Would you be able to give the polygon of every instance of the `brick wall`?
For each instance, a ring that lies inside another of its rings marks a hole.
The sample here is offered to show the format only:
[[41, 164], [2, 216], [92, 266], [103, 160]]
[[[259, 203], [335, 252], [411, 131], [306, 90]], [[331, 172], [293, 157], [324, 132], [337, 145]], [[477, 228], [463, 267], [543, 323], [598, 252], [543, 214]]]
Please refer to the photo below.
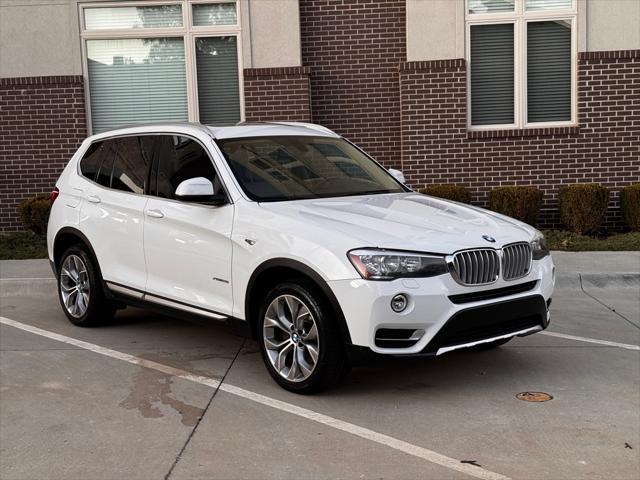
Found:
[[266, 68], [244, 69], [244, 78], [245, 117], [247, 121], [311, 121], [310, 89], [309, 80], [309, 67], [286, 67], [284, 68]]
[[400, 109], [398, 63], [406, 60], [405, 21], [405, 0], [300, 0], [300, 19], [302, 54], [302, 64], [311, 68], [312, 109], [314, 122], [332, 129], [360, 145], [369, 153], [387, 166], [398, 166], [400, 159]]
[[0, 78], [0, 232], [15, 231], [23, 228], [17, 217], [16, 206], [21, 200], [34, 194], [51, 191], [59, 174], [86, 135], [86, 121], [83, 82], [81, 76], [54, 76], [50, 77]]
[[560, 185], [581, 182], [598, 182], [614, 190], [607, 226], [620, 226], [618, 190], [622, 186], [640, 181], [640, 51], [632, 51], [580, 53], [579, 58], [578, 99], [579, 127], [486, 132], [468, 132], [466, 126], [466, 69], [464, 59], [429, 62], [413, 62], [400, 64], [400, 78], [403, 146], [402, 167], [410, 184], [417, 189], [431, 183], [458, 183], [472, 188], [475, 203], [484, 206], [488, 203], [487, 192], [493, 187], [501, 185], [535, 185], [544, 189], [545, 197], [541, 226], [559, 226], [556, 194]]

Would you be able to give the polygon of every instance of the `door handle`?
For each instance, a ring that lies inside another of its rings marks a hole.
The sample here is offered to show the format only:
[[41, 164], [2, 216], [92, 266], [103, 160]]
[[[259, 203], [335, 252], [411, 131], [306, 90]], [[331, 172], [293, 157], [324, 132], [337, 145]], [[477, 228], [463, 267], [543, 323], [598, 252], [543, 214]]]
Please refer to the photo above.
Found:
[[149, 209], [145, 211], [145, 214], [150, 217], [157, 218], [163, 218], [164, 216], [163, 212], [157, 209]]
[[93, 195], [89, 195], [87, 198], [88, 201], [96, 204], [101, 202], [101, 200], [99, 196]]

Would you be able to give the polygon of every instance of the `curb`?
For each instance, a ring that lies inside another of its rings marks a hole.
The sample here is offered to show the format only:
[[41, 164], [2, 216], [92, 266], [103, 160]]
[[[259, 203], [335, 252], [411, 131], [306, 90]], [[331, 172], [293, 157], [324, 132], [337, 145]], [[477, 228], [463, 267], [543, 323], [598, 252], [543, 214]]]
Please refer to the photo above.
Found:
[[640, 273], [617, 273], [611, 274], [589, 273], [583, 273], [577, 272], [573, 273], [558, 274], [556, 277], [556, 288], [575, 288], [579, 289], [586, 287], [606, 289], [621, 288], [640, 288]]

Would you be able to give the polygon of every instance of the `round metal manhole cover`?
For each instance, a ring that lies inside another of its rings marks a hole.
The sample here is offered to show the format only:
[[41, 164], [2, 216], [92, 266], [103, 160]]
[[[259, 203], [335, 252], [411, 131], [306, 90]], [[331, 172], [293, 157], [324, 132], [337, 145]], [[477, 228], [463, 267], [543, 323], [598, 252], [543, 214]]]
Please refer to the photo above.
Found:
[[553, 396], [543, 392], [523, 392], [516, 395], [519, 400], [530, 402], [545, 402], [553, 399]]

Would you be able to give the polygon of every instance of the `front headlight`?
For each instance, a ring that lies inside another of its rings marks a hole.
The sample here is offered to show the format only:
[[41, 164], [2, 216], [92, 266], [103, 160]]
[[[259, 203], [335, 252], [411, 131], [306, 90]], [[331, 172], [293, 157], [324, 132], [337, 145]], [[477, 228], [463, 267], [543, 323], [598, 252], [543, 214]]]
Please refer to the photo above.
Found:
[[392, 280], [397, 278], [420, 277], [429, 277], [447, 273], [448, 269], [444, 257], [439, 256], [387, 250], [359, 249], [348, 252], [348, 256], [351, 262], [362, 277], [369, 280]]
[[537, 231], [533, 239], [530, 244], [532, 251], [532, 256], [533, 260], [539, 260], [545, 257], [550, 254], [546, 242], [544, 235], [541, 232]]

